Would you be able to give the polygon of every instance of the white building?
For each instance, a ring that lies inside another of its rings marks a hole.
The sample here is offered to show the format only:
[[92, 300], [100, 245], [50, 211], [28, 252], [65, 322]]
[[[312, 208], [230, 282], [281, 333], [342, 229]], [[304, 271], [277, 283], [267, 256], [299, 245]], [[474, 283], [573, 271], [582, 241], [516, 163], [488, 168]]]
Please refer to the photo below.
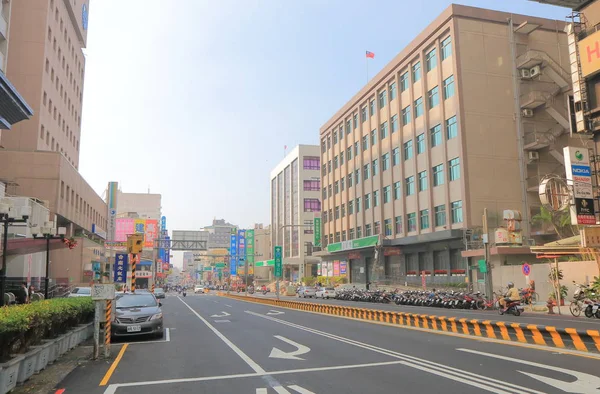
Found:
[[271, 237], [273, 246], [279, 245], [283, 247], [283, 277], [287, 280], [297, 281], [306, 276], [316, 275], [318, 258], [310, 256], [312, 250], [313, 234], [313, 219], [320, 216], [321, 209], [320, 150], [319, 145], [297, 145], [271, 172]]
[[161, 194], [141, 193], [123, 193], [120, 189], [117, 194], [117, 215], [120, 217], [133, 217], [131, 214], [140, 219], [153, 219], [160, 220], [161, 216]]

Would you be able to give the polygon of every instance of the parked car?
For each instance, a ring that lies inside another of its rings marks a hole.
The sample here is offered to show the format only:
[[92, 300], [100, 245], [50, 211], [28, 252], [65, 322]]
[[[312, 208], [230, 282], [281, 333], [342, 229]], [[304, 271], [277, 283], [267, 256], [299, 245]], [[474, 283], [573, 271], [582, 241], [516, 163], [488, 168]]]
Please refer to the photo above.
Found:
[[165, 296], [165, 292], [163, 288], [155, 288], [154, 294], [157, 299], [164, 299], [166, 295]]
[[335, 289], [332, 287], [320, 287], [316, 292], [315, 297], [317, 298], [321, 298], [325, 299], [334, 298], [335, 296]]
[[91, 287], [76, 287], [66, 296], [69, 297], [91, 297]]
[[316, 289], [313, 287], [300, 287], [297, 293], [298, 297], [305, 298], [314, 298], [316, 295]]
[[116, 295], [114, 319], [111, 326], [111, 333], [113, 337], [120, 337], [142, 335], [152, 335], [162, 339], [164, 334], [163, 327], [163, 320], [162, 305], [152, 293], [140, 293], [136, 294], [128, 293]]
[[197, 285], [199, 286], [195, 286], [194, 291], [195, 294], [203, 294], [205, 292], [204, 287], [205, 286], [201, 286]]

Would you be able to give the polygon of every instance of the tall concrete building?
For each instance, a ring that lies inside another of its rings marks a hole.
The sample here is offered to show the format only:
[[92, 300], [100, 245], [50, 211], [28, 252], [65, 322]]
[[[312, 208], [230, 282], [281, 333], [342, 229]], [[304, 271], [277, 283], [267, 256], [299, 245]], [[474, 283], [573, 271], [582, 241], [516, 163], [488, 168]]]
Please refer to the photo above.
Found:
[[154, 219], [159, 220], [162, 215], [161, 194], [151, 193], [125, 193], [119, 190], [117, 194], [117, 216], [121, 217], [131, 214], [135, 215], [136, 218], [145, 219]]
[[[540, 209], [537, 184], [544, 174], [564, 172], [562, 149], [566, 144], [579, 145], [582, 141], [569, 139], [568, 99], [571, 92], [569, 73], [569, 54], [564, 22], [452, 4], [321, 127], [321, 160], [323, 240], [327, 250], [319, 253], [325, 262], [348, 263], [350, 278], [355, 283], [404, 279], [424, 271], [433, 276], [437, 271], [444, 281], [459, 280], [454, 274], [464, 275], [470, 265], [461, 254], [469, 237], [482, 231], [482, 213], [487, 208], [491, 240], [494, 227], [502, 225], [502, 210], [511, 209], [521, 211], [524, 245], [548, 238], [554, 231], [531, 219]], [[375, 255], [376, 246], [385, 248]]]
[[320, 151], [317, 145], [297, 145], [271, 172], [271, 230], [272, 246], [279, 245], [283, 247], [283, 254], [284, 276], [287, 280], [298, 281], [308, 273], [316, 272], [316, 263], [320, 260], [312, 255], [313, 225], [314, 218], [320, 216], [321, 206]]
[[229, 223], [223, 219], [214, 219], [212, 225], [204, 227], [204, 231], [208, 231], [208, 248], [229, 248], [230, 244], [230, 236], [235, 229], [236, 231], [237, 226]]

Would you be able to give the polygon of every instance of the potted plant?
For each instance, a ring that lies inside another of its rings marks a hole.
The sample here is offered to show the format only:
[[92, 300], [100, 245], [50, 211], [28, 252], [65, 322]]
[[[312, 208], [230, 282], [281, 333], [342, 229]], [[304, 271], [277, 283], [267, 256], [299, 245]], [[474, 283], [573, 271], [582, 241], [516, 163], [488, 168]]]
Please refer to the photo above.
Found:
[[[568, 294], [568, 287], [561, 284], [560, 289], [560, 306], [564, 306], [565, 304], [565, 299], [567, 298]], [[552, 291], [549, 295], [550, 300], [554, 303], [557, 303], [556, 291]]]

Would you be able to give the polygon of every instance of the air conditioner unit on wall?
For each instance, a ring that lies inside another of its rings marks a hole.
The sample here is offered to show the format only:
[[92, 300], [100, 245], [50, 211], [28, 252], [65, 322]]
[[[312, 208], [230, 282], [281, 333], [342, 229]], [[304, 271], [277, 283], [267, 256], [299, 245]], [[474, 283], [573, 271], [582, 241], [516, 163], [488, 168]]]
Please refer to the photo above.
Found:
[[539, 153], [534, 151], [530, 151], [529, 153], [528, 151], [528, 156], [529, 160], [539, 160]]
[[522, 79], [526, 79], [531, 78], [531, 74], [530, 69], [520, 69], [520, 74]]
[[534, 113], [532, 109], [523, 109], [522, 112], [522, 116], [528, 118], [533, 117]]
[[541, 69], [539, 65], [538, 66], [534, 66], [534, 67], [530, 69], [530, 77], [532, 77], [532, 78], [541, 74]]

